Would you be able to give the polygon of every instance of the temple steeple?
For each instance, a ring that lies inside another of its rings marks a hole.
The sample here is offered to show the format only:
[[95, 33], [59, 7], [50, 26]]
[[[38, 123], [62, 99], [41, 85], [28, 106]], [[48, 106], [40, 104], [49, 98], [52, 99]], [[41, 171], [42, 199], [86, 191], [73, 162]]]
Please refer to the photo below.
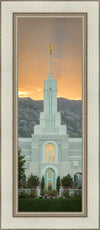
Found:
[[52, 44], [50, 44], [50, 71], [48, 79], [44, 80], [44, 111], [40, 113], [40, 125], [35, 125], [34, 130], [34, 134], [66, 134], [66, 127], [62, 125], [61, 124], [61, 117], [59, 112], [57, 112], [57, 80], [53, 78], [52, 73]]
[[53, 79], [52, 72], [52, 49], [53, 45], [51, 43], [50, 45], [50, 71], [48, 79]]

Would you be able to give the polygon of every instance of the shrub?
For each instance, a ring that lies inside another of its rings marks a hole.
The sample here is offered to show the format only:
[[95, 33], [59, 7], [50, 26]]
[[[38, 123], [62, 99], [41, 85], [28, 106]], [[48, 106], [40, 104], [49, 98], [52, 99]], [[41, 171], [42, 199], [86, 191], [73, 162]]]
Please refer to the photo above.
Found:
[[55, 191], [54, 189], [52, 192], [53, 195], [56, 195], [57, 193], [56, 189]]
[[48, 195], [53, 195], [53, 191], [51, 190], [49, 190], [48, 193]]
[[55, 196], [57, 193], [57, 191], [56, 190], [50, 190], [47, 192], [48, 194], [49, 195]]
[[19, 195], [19, 198], [27, 198], [29, 196], [23, 192], [22, 191]]
[[41, 190], [40, 194], [41, 194], [43, 197], [45, 193], [44, 190]]
[[36, 196], [36, 195], [35, 191], [31, 191], [30, 195], [27, 197], [31, 198], [35, 198]]
[[26, 189], [23, 193], [26, 195], [29, 195], [31, 193], [27, 190]]
[[47, 195], [48, 193], [48, 191], [46, 190], [44, 190], [44, 194]]
[[33, 175], [31, 174], [28, 178], [27, 183], [29, 188], [37, 187], [38, 186], [40, 182], [39, 181], [39, 177], [35, 175]]
[[76, 191], [73, 197], [75, 199], [81, 199], [82, 198], [82, 194], [80, 193], [77, 192], [79, 191]]
[[68, 187], [68, 188], [73, 186], [73, 181], [72, 177], [68, 174], [68, 175], [63, 177], [62, 182], [63, 187]]
[[65, 190], [63, 194], [64, 196], [64, 197], [68, 198], [69, 196], [69, 191], [67, 189], [66, 192]]

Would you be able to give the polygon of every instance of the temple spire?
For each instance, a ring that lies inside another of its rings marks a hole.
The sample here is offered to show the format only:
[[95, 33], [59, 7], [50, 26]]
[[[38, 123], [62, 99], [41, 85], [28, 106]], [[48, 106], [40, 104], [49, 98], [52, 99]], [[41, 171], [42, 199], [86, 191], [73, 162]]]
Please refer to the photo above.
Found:
[[49, 77], [47, 78], [52, 79], [53, 78], [52, 73], [52, 44], [50, 44], [50, 70]]
[[50, 54], [52, 54], [52, 44], [50, 44]]

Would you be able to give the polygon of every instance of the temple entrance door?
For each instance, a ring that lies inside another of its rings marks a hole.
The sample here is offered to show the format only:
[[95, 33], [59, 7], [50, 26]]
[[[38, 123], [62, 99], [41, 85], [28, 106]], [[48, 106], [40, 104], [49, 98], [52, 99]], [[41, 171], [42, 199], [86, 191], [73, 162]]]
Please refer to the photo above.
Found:
[[48, 190], [54, 190], [55, 188], [55, 173], [53, 169], [50, 168], [46, 170], [45, 177], [45, 189]]
[[51, 186], [48, 182], [48, 191], [51, 190], [52, 190], [52, 183]]

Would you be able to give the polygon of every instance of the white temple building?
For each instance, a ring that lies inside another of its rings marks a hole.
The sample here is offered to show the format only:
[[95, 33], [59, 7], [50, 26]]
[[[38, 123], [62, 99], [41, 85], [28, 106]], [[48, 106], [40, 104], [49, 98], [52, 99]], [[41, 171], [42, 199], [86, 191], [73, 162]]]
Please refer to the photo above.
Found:
[[19, 147], [21, 150], [22, 155], [25, 155], [26, 161], [26, 176], [28, 176], [32, 173], [33, 175], [37, 175], [41, 182], [43, 175], [45, 182], [45, 189], [48, 190], [56, 189], [56, 185], [57, 177], [60, 176], [61, 180], [65, 176], [69, 174], [73, 177], [77, 186], [80, 187], [81, 183], [80, 175], [82, 174], [82, 138], [70, 138], [67, 133], [66, 126], [61, 124], [61, 114], [57, 110], [57, 81], [53, 78], [52, 73], [52, 45], [50, 45], [50, 72], [47, 80], [44, 80], [44, 111], [40, 113], [40, 124], [34, 126], [34, 132], [31, 138], [19, 138]]

